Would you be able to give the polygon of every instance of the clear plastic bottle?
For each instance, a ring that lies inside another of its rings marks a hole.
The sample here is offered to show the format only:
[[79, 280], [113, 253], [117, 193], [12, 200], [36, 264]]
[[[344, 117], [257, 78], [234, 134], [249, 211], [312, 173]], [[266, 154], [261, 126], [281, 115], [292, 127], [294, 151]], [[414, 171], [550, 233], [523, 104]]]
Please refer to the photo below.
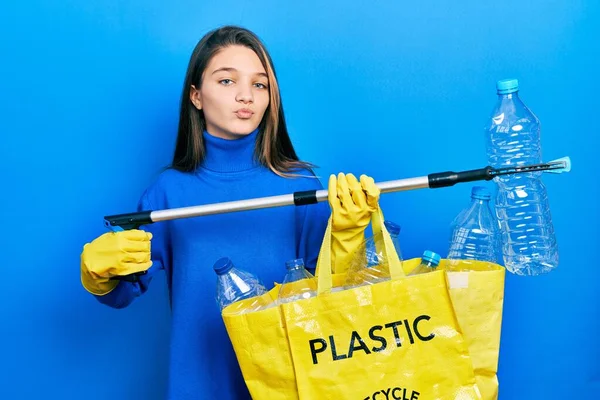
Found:
[[[491, 210], [489, 204], [491, 194], [485, 187], [475, 186], [471, 192], [471, 204], [460, 212], [451, 224], [451, 233], [449, 249], [447, 258], [449, 261], [447, 267], [448, 270], [458, 270], [458, 264], [451, 260], [475, 260], [486, 261], [497, 264], [499, 255], [499, 236], [497, 220]], [[466, 263], [460, 263], [464, 267]]]
[[[502, 250], [505, 266], [510, 272], [520, 275], [536, 275], [548, 272], [557, 267], [559, 256], [546, 190], [541, 178], [542, 172], [499, 176], [494, 179], [498, 186], [496, 202], [496, 213], [500, 222], [502, 241]], [[486, 131], [488, 163], [495, 168], [528, 164], [542, 163], [540, 135], [540, 122], [530, 109], [520, 100], [518, 93], [519, 88], [517, 79], [497, 81], [497, 90], [498, 98]]]
[[439, 264], [441, 259], [440, 255], [432, 251], [426, 250], [423, 254], [421, 259], [421, 263], [407, 275], [411, 276], [431, 272], [436, 270]]
[[231, 259], [224, 257], [215, 262], [213, 268], [217, 276], [216, 301], [221, 311], [229, 305], [238, 301], [251, 298], [255, 298], [255, 300], [242, 309], [237, 310], [241, 313], [256, 311], [263, 309], [269, 306], [269, 302], [260, 297], [268, 291], [256, 276], [248, 272], [236, 268]]
[[[382, 263], [383, 259], [383, 251], [378, 251], [375, 245], [375, 238], [373, 237], [366, 240], [366, 254], [369, 267], [374, 267]], [[399, 235], [401, 230], [401, 226], [389, 220], [385, 220], [384, 224], [391, 237], [394, 247], [400, 259], [402, 259], [401, 251], [399, 241]]]
[[[391, 279], [389, 267], [389, 261], [382, 248], [377, 248], [376, 243], [384, 244], [380, 233], [365, 240], [355, 252], [353, 256], [347, 272], [344, 284], [344, 288], [348, 289], [366, 285], [371, 285], [389, 280]], [[398, 238], [400, 230], [400, 226], [388, 220], [383, 223], [390, 234], [392, 241], [400, 262], [402, 263], [402, 257]]]
[[285, 303], [297, 300], [310, 298], [316, 296], [317, 292], [317, 284], [312, 274], [306, 270], [303, 259], [301, 258], [287, 261], [286, 266], [287, 272], [280, 289], [278, 297], [279, 303]]
[[401, 229], [400, 225], [397, 224], [389, 220], [387, 220], [383, 223], [390, 234], [395, 249], [400, 259], [402, 259], [401, 251], [399, 241], [399, 236]]

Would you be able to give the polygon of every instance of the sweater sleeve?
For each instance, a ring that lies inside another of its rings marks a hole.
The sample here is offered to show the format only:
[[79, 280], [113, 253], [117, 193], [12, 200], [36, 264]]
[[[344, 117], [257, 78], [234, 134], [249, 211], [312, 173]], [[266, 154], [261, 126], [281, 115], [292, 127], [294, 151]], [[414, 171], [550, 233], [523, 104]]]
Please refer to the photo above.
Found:
[[[297, 257], [304, 259], [306, 268], [314, 272], [327, 224], [330, 213], [328, 202], [322, 202], [320, 203], [302, 206], [298, 206], [296, 210], [296, 217]], [[310, 187], [304, 190], [320, 190], [324, 188], [318, 179], [314, 178]]]
[[[141, 226], [140, 229], [152, 233], [153, 237], [151, 241], [151, 255], [152, 265], [146, 274], [141, 276], [139, 282], [132, 282], [120, 281], [118, 285], [112, 291], [105, 295], [101, 296], [95, 296], [99, 302], [114, 308], [123, 308], [132, 303], [135, 298], [140, 296], [146, 292], [153, 277], [158, 271], [165, 268], [165, 257], [166, 229], [165, 224], [160, 223]], [[137, 211], [151, 210], [153, 209], [149, 199], [147, 190], [142, 196], [138, 204]]]

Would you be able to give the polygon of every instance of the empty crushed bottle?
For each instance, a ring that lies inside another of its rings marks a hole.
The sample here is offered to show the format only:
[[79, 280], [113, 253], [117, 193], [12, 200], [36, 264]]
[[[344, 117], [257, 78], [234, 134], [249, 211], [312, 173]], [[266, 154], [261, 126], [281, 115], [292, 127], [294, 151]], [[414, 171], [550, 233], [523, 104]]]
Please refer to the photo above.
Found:
[[[498, 186], [495, 210], [501, 225], [502, 249], [504, 264], [510, 272], [520, 275], [535, 275], [548, 272], [557, 267], [559, 258], [558, 249], [545, 186], [542, 181], [542, 172], [531, 172], [522, 174], [499, 176], [494, 179]], [[541, 128], [540, 121], [519, 97], [519, 85], [516, 79], [497, 81], [497, 91], [498, 99], [486, 129], [487, 151], [489, 165], [496, 168], [511, 167], [528, 164], [538, 164], [542, 162], [540, 134]]]
[[267, 292], [266, 288], [255, 275], [243, 270], [236, 268], [231, 260], [227, 257], [223, 257], [215, 262], [213, 268], [217, 276], [216, 301], [221, 311], [226, 307], [241, 300], [250, 299], [255, 299], [246, 303], [236, 311], [243, 313], [257, 311], [268, 307], [271, 302], [267, 301], [261, 296]]
[[468, 262], [456, 262], [453, 260], [473, 260], [486, 261], [492, 263], [497, 263], [499, 255], [499, 235], [497, 221], [489, 206], [491, 194], [485, 187], [476, 186], [472, 188], [470, 205], [461, 211], [454, 220], [451, 225], [451, 232], [449, 248], [447, 259], [448, 259], [447, 270], [451, 271], [462, 270], [468, 268]]
[[305, 299], [316, 296], [317, 292], [317, 283], [313, 276], [305, 267], [303, 259], [299, 257], [299, 259], [290, 260], [286, 262], [286, 267], [287, 271], [279, 292], [278, 299], [279, 303], [286, 303], [298, 300]]
[[421, 263], [408, 274], [409, 276], [427, 273], [430, 272], [435, 271], [439, 265], [441, 259], [440, 255], [432, 251], [427, 250], [423, 254], [421, 258]]

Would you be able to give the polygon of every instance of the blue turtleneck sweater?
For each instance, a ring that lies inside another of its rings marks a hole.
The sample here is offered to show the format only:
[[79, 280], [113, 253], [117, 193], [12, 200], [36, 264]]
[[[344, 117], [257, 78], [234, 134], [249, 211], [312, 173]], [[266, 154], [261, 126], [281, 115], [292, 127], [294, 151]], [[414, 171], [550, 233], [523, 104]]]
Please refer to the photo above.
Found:
[[[152, 268], [140, 283], [121, 282], [110, 294], [97, 297], [100, 302], [116, 308], [124, 307], [146, 291], [153, 275], [161, 269], [166, 272], [172, 310], [170, 359], [168, 399], [250, 399], [215, 300], [216, 276], [212, 268], [215, 261], [224, 256], [230, 257], [238, 268], [255, 273], [270, 289], [274, 282], [281, 282], [285, 275], [285, 261], [302, 257], [309, 268], [314, 268], [330, 212], [326, 202], [314, 205], [296, 207], [290, 206], [160, 222], [143, 227], [152, 233]], [[206, 158], [196, 172], [184, 173], [171, 169], [164, 171], [143, 194], [139, 204], [139, 210], [158, 210], [292, 193], [297, 191], [321, 189], [323, 185], [308, 171], [301, 171], [303, 178], [282, 178], [257, 162], [253, 155], [257, 131], [237, 140], [226, 140], [214, 137], [205, 132]]]

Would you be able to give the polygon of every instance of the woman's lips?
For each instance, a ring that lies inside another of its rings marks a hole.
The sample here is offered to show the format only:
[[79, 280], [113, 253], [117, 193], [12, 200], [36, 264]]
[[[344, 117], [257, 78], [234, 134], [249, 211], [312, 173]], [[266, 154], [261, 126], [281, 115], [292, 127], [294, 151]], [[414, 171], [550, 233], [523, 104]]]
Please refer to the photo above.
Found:
[[238, 118], [243, 119], [249, 119], [253, 116], [254, 112], [252, 110], [248, 109], [240, 109], [235, 112]]

